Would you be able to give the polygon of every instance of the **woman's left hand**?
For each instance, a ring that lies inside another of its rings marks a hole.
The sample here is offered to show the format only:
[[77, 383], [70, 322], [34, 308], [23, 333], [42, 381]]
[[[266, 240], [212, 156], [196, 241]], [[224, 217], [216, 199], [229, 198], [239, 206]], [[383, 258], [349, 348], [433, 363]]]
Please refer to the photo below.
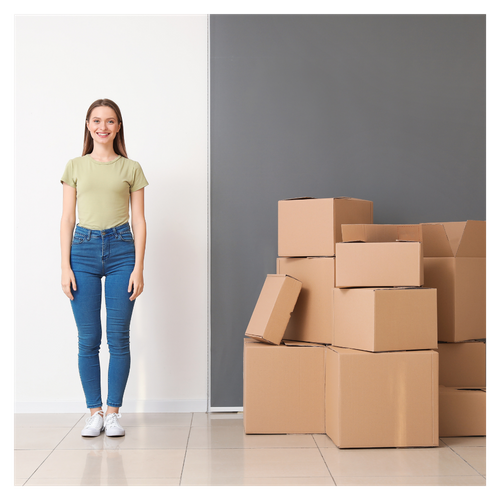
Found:
[[130, 296], [129, 300], [134, 301], [143, 291], [144, 287], [143, 272], [139, 270], [134, 269], [130, 277], [129, 282], [128, 291], [129, 293], [133, 291], [132, 295]]

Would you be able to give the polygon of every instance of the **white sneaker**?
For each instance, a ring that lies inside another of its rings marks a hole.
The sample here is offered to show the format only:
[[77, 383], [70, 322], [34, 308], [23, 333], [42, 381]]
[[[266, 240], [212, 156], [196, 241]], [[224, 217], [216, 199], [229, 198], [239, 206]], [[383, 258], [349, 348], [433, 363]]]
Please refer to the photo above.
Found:
[[104, 427], [106, 436], [111, 437], [125, 436], [125, 431], [122, 426], [118, 423], [118, 419], [122, 417], [120, 413], [111, 413], [106, 416], [104, 422]]
[[103, 411], [101, 410], [92, 415], [86, 420], [86, 424], [84, 428], [81, 432], [81, 435], [85, 437], [94, 437], [99, 436], [102, 431], [104, 427]]

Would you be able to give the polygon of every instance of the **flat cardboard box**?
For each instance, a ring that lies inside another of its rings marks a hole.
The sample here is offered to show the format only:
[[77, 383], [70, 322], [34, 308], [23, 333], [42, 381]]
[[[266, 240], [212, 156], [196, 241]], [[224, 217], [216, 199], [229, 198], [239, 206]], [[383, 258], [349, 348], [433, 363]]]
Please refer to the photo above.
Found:
[[302, 282], [302, 289], [287, 327], [283, 339], [292, 340], [331, 344], [333, 340], [333, 308], [331, 299], [332, 289], [335, 285], [335, 257], [315, 257], [313, 258], [277, 258], [277, 274], [289, 274]]
[[422, 241], [422, 226], [419, 224], [406, 224], [402, 225], [392, 224], [342, 224], [342, 242], [386, 242], [409, 241]]
[[439, 390], [439, 437], [486, 436], [486, 392], [485, 388], [467, 388], [447, 387], [440, 385]]
[[406, 447], [432, 447], [439, 446], [438, 383], [438, 353], [432, 350], [375, 353], [329, 346], [326, 348], [326, 433], [339, 448]]
[[337, 288], [333, 290], [333, 306], [334, 314], [333, 345], [337, 346], [374, 352], [412, 350], [437, 349], [437, 310], [436, 289], [418, 288], [353, 288], [343, 289]]
[[424, 271], [421, 242], [377, 242], [353, 243], [338, 243], [336, 261], [336, 287], [343, 288], [348, 287], [405, 287], [420, 286], [424, 284]]
[[373, 201], [344, 197], [336, 198], [298, 198], [278, 201], [278, 256], [283, 257], [335, 257], [335, 243], [342, 241], [341, 225], [348, 223], [373, 223]]
[[440, 364], [439, 377], [440, 385], [451, 387], [486, 387], [486, 346], [485, 342], [479, 341], [467, 341], [456, 343], [438, 343], [438, 349]]
[[424, 286], [436, 288], [438, 300], [438, 340], [445, 342], [457, 342], [468, 340], [486, 338], [486, 222], [469, 220], [465, 222], [431, 223], [422, 224], [424, 263]]
[[304, 343], [298, 344], [273, 346], [245, 339], [244, 348], [244, 372], [243, 417], [245, 434], [325, 433], [325, 346]]
[[251, 337], [259, 341], [274, 344], [280, 344], [301, 289], [301, 283], [297, 279], [284, 275], [275, 275], [269, 274], [267, 276], [245, 333], [246, 336]]

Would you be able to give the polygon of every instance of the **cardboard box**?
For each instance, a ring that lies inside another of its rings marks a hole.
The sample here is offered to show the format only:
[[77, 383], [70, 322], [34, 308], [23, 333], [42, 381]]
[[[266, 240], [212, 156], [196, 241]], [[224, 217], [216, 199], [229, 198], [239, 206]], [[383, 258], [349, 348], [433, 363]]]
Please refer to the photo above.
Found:
[[320, 258], [277, 258], [277, 274], [289, 274], [302, 282], [302, 288], [293, 313], [284, 335], [284, 339], [331, 344], [333, 340], [333, 308], [331, 299], [332, 289], [335, 285], [335, 257]]
[[437, 349], [437, 309], [436, 290], [424, 288], [353, 288], [345, 289], [335, 288], [333, 292], [334, 327], [333, 332], [333, 345], [342, 347], [365, 350], [373, 352], [411, 350]]
[[422, 241], [422, 228], [420, 224], [407, 224], [403, 225], [389, 224], [342, 224], [342, 242], [386, 242], [409, 241]]
[[438, 307], [438, 341], [451, 342], [486, 338], [486, 221], [468, 221], [460, 222], [422, 224], [424, 263], [424, 286], [437, 289]]
[[243, 397], [245, 434], [321, 433], [325, 433], [325, 351], [324, 346], [309, 344], [297, 344], [274, 346], [245, 339], [244, 350], [244, 392]]
[[373, 202], [354, 198], [340, 197], [319, 199], [309, 198], [298, 198], [278, 201], [278, 256], [283, 257], [305, 257], [322, 256], [331, 257], [335, 256], [335, 244], [341, 241], [341, 225], [348, 223], [373, 223]]
[[259, 341], [274, 344], [280, 344], [301, 289], [301, 283], [297, 279], [284, 275], [273, 275], [269, 274], [265, 281], [247, 328], [245, 335], [253, 338]]
[[424, 282], [424, 271], [421, 242], [369, 242], [367, 243], [338, 243], [336, 261], [336, 287], [342, 288], [347, 287], [404, 287], [421, 286]]
[[438, 353], [433, 350], [375, 353], [330, 346], [326, 348], [326, 433], [339, 448], [402, 447], [433, 447], [439, 445], [438, 386]]
[[485, 342], [477, 341], [467, 341], [469, 342], [451, 343], [438, 343], [438, 349], [440, 364], [439, 377], [440, 385], [451, 387], [486, 387], [486, 346]]
[[470, 221], [437, 223], [422, 223], [422, 237], [424, 257], [486, 257], [486, 221], [468, 220]]
[[486, 392], [484, 388], [468, 388], [446, 387], [441, 385], [439, 388], [439, 437], [479, 436], [486, 436]]

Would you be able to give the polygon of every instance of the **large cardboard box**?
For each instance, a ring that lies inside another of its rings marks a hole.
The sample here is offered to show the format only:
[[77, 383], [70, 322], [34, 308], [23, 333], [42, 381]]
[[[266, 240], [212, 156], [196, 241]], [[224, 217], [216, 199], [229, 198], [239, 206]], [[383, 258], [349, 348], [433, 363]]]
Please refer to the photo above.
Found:
[[285, 332], [284, 339], [330, 344], [333, 340], [333, 308], [331, 299], [332, 289], [335, 285], [335, 257], [315, 257], [311, 258], [277, 258], [277, 274], [289, 274], [302, 282], [302, 288], [293, 313]]
[[485, 342], [479, 341], [467, 341], [458, 343], [438, 343], [438, 350], [440, 362], [439, 379], [440, 385], [451, 387], [486, 387], [486, 346]]
[[251, 337], [259, 341], [274, 344], [280, 344], [301, 289], [301, 282], [292, 277], [284, 275], [275, 275], [269, 274], [267, 276], [255, 307], [245, 333], [246, 336]]
[[458, 342], [466, 340], [486, 338], [486, 221], [467, 221], [465, 222], [431, 223], [422, 224], [424, 263], [424, 286], [437, 289], [438, 311], [438, 340], [446, 342]]
[[298, 198], [286, 200], [280, 200], [278, 204], [278, 256], [283, 257], [304, 257], [323, 256], [330, 257], [335, 256], [335, 244], [341, 241], [341, 225], [348, 223], [373, 223], [373, 202], [359, 199], [345, 197], [317, 199], [313, 198]]
[[244, 392], [243, 396], [244, 418], [245, 434], [321, 433], [325, 433], [325, 349], [322, 345], [302, 344], [273, 346], [245, 339], [244, 350]]
[[333, 308], [334, 312], [333, 345], [343, 347], [375, 352], [390, 351], [436, 349], [437, 345], [437, 310], [436, 289], [419, 288], [353, 288], [343, 289], [337, 288], [333, 290]]
[[439, 437], [479, 436], [486, 436], [486, 390], [483, 388], [467, 388], [447, 387], [440, 385], [439, 390]]
[[402, 447], [433, 447], [439, 445], [438, 418], [438, 353], [433, 350], [375, 353], [330, 346], [326, 348], [326, 433], [339, 448]]
[[342, 288], [347, 287], [402, 287], [421, 286], [424, 282], [424, 273], [422, 247], [420, 242], [365, 242], [360, 243], [338, 243], [336, 249], [336, 287]]

